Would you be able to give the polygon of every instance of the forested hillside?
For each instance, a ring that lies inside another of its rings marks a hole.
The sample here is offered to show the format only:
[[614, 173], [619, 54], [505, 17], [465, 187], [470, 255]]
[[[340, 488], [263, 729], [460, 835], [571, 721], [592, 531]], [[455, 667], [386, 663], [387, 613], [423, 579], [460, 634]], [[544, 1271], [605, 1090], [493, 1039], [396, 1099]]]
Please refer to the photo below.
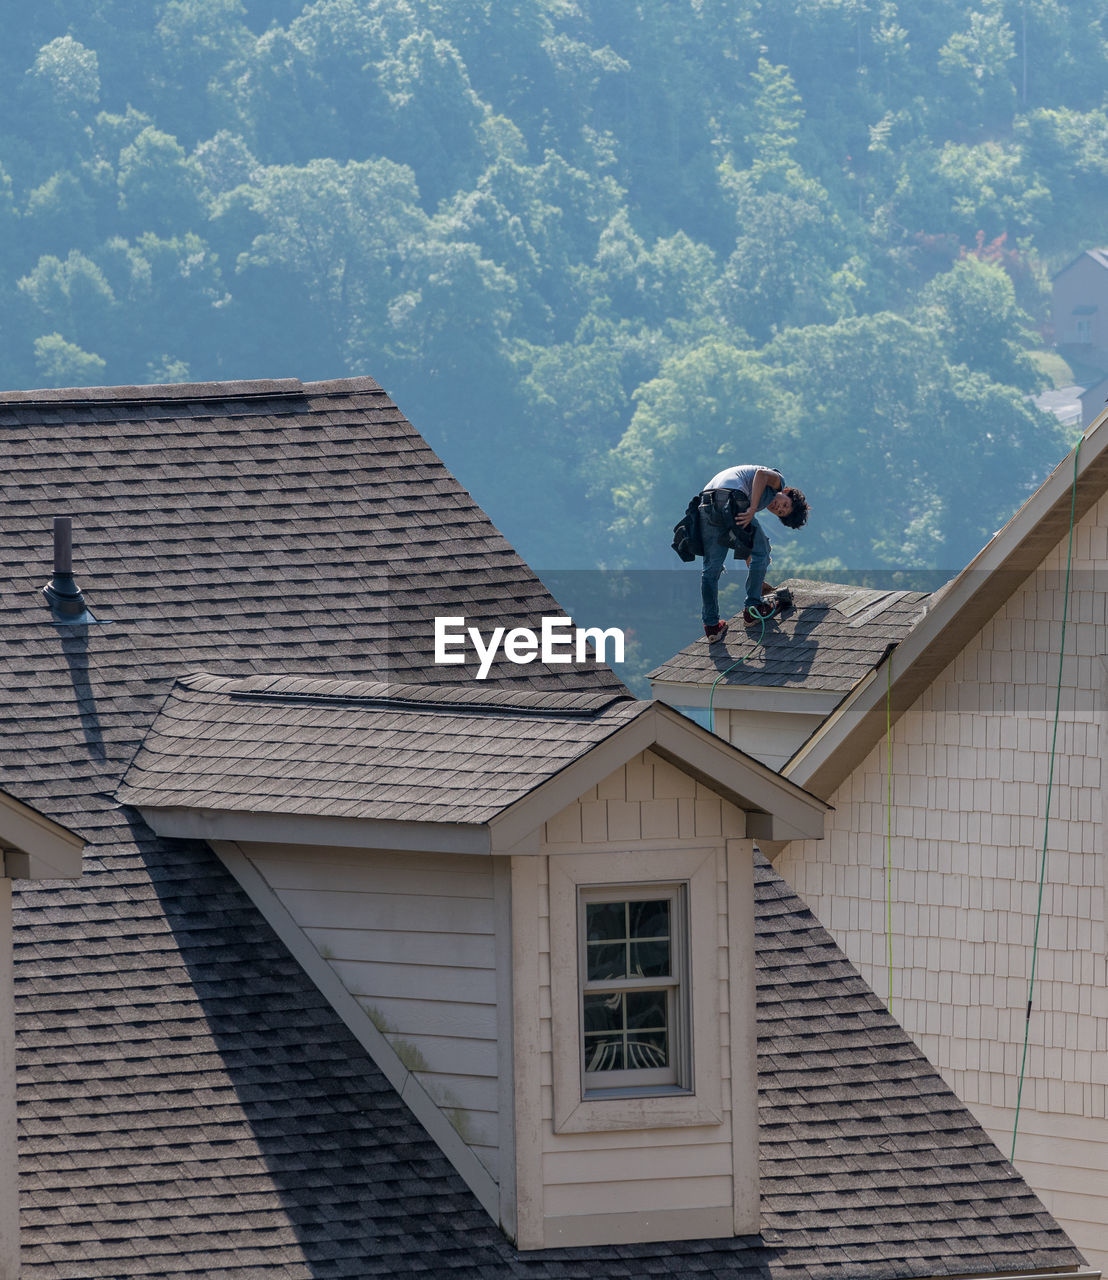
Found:
[[810, 527], [774, 540], [792, 564], [960, 567], [1064, 452], [1068, 442], [1026, 397], [1046, 384], [1032, 351], [1045, 346], [1049, 273], [1086, 247], [1108, 241], [1108, 44], [1101, 0], [813, 0], [40, 0], [4, 3], [0, 153], [0, 381], [8, 387], [370, 373], [381, 381], [532, 564], [670, 566], [669, 531], [689, 495], [720, 467], [740, 461], [777, 463], [814, 501]]

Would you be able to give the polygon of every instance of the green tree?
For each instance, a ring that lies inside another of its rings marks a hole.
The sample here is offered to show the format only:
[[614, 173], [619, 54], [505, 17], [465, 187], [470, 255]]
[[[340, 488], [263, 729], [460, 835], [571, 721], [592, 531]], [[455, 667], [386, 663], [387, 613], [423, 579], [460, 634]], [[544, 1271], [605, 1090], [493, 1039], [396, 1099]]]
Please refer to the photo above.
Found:
[[19, 280], [18, 287], [42, 321], [77, 338], [78, 342], [100, 345], [110, 340], [116, 325], [116, 299], [108, 281], [100, 268], [80, 251], [72, 250], [64, 261], [50, 254], [41, 258], [31, 273]]
[[1057, 421], [1036, 411], [1018, 389], [994, 382], [988, 375], [949, 363], [939, 332], [888, 312], [784, 332], [763, 353], [804, 408], [803, 428], [793, 436], [789, 473], [814, 499], [816, 512], [804, 534], [804, 553], [815, 559], [837, 557], [851, 569], [882, 566], [958, 568], [976, 552], [1055, 462], [1062, 446]]
[[120, 210], [124, 225], [134, 233], [149, 231], [162, 235], [195, 230], [207, 222], [201, 199], [202, 179], [200, 171], [175, 138], [151, 126], [146, 128], [120, 152], [117, 177]]
[[256, 230], [236, 263], [235, 297], [261, 325], [257, 334], [268, 341], [274, 322], [285, 332], [276, 348], [298, 367], [313, 363], [333, 374], [359, 368], [365, 347], [385, 347], [389, 336], [388, 306], [398, 294], [405, 291], [404, 264], [427, 236], [428, 220], [419, 207], [419, 194], [411, 170], [384, 159], [340, 165], [333, 160], [316, 160], [303, 167], [275, 166], [264, 169], [254, 183], [232, 192], [219, 206], [224, 217], [246, 212]]
[[969, 257], [955, 264], [951, 270], [934, 278], [920, 293], [919, 320], [935, 329], [941, 337], [951, 362], [976, 370], [998, 383], [1006, 384], [1027, 393], [1040, 389], [1040, 378], [1027, 353], [1034, 341], [1029, 316], [1018, 307], [1012, 281], [1001, 267]]
[[639, 387], [634, 395], [635, 414], [600, 475], [615, 504], [609, 532], [620, 563], [643, 567], [672, 567], [669, 531], [693, 493], [721, 468], [752, 460], [791, 467], [791, 437], [798, 407], [775, 371], [754, 352], [739, 350], [716, 337], [666, 361], [657, 377]]
[[[28, 267], [43, 254], [62, 251], [74, 243], [88, 245], [95, 241], [97, 226], [97, 202], [80, 176], [70, 170], [62, 170], [53, 174], [28, 194], [26, 206], [26, 233], [22, 247], [30, 262], [19, 263], [20, 267]], [[18, 247], [4, 236], [0, 242], [12, 250]]]
[[414, 29], [415, 21], [406, 5], [397, 0], [388, 5], [368, 6], [360, 0], [319, 0], [306, 6], [287, 28], [273, 27], [230, 59], [220, 76], [218, 94], [235, 117], [235, 129], [257, 154], [271, 163], [304, 164], [313, 158], [327, 156], [340, 161], [395, 154], [393, 111], [380, 77], [401, 40]]
[[99, 355], [84, 351], [78, 346], [65, 340], [61, 334], [56, 332], [34, 339], [34, 358], [36, 369], [45, 387], [75, 387], [95, 385], [101, 381], [107, 364]]
[[155, 32], [162, 64], [173, 72], [160, 81], [158, 97], [159, 114], [172, 115], [177, 136], [195, 140], [218, 129], [220, 101], [212, 96], [212, 89], [228, 61], [243, 55], [254, 40], [245, 23], [246, 9], [241, 0], [169, 0], [161, 9]]
[[429, 206], [458, 190], [470, 188], [483, 169], [485, 157], [481, 143], [480, 126], [489, 110], [471, 87], [466, 69], [456, 49], [446, 41], [435, 38], [430, 32], [420, 32], [404, 39], [383, 71], [382, 78], [394, 117], [396, 155], [411, 166]]
[[157, 381], [182, 381], [188, 369], [207, 370], [212, 378], [221, 370], [224, 354], [233, 339], [228, 311], [229, 297], [216, 256], [203, 238], [193, 233], [163, 239], [148, 231], [132, 241], [112, 236], [97, 256], [117, 302], [120, 334], [118, 344], [104, 353], [109, 355], [113, 377], [130, 382], [158, 373]]
[[977, 129], [1009, 125], [1016, 105], [1016, 90], [1010, 75], [1010, 64], [1016, 55], [1014, 34], [1003, 14], [1000, 0], [982, 0], [982, 9], [969, 11], [966, 29], [952, 33], [939, 53], [938, 68], [946, 83], [946, 91], [940, 100], [951, 115], [954, 122], [965, 128], [972, 121]]
[[97, 54], [66, 34], [53, 40], [41, 48], [28, 74], [29, 78], [61, 117], [67, 117], [74, 122], [83, 121], [89, 111], [99, 100], [101, 87]]
[[1073, 254], [1074, 248], [1099, 241], [1103, 235], [1102, 205], [1108, 186], [1108, 111], [1101, 107], [1084, 113], [1065, 107], [1035, 109], [1018, 119], [1015, 130], [1019, 144], [1020, 170], [1025, 179], [1049, 193], [1049, 199], [1041, 201], [1041, 214], [1034, 229], [1040, 250], [1049, 254]]
[[754, 95], [745, 123], [745, 146], [750, 156], [750, 168], [739, 171], [726, 159], [720, 167], [720, 185], [732, 201], [739, 234], [723, 274], [721, 291], [727, 318], [762, 342], [785, 326], [826, 321], [853, 310], [849, 295], [857, 283], [850, 268], [851, 255], [842, 224], [823, 185], [805, 175], [795, 158], [798, 128], [803, 116], [802, 104], [786, 68], [761, 59], [752, 77]]
[[41, 48], [26, 74], [20, 96], [21, 119], [18, 133], [27, 139], [20, 158], [36, 182], [54, 169], [67, 167], [77, 157], [88, 153], [88, 126], [99, 100], [101, 88], [97, 53], [68, 34], [52, 40]]

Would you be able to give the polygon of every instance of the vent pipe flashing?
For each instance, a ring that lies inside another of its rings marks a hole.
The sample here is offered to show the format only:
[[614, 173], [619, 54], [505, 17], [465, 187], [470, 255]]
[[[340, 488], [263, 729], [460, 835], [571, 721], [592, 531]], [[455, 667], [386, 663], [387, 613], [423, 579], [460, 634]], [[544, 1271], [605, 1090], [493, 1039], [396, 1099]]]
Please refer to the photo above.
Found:
[[72, 567], [72, 517], [55, 517], [53, 523], [53, 547], [54, 557], [52, 578], [42, 589], [57, 621], [71, 623], [95, 621], [89, 613], [83, 594], [73, 578]]

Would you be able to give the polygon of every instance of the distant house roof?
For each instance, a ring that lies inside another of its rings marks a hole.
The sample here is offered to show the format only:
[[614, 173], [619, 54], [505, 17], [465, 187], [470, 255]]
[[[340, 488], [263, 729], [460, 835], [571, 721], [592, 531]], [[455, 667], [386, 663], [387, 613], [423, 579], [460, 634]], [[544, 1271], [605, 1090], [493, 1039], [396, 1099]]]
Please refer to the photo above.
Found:
[[[761, 1237], [517, 1254], [205, 842], [158, 837], [114, 792], [167, 697], [198, 718], [213, 689], [174, 682], [205, 666], [230, 679], [436, 683], [464, 701], [471, 687], [464, 667], [434, 667], [422, 623], [437, 609], [523, 624], [557, 605], [373, 381], [356, 379], [23, 393], [0, 396], [0, 596], [4, 631], [0, 755], [11, 792], [87, 840], [83, 880], [25, 887], [17, 896], [18, 1077], [25, 1280], [115, 1280], [123, 1276], [284, 1276], [288, 1280], [416, 1274], [572, 1280], [583, 1275], [702, 1275], [733, 1280], [918, 1277], [955, 1271], [1054, 1270], [1080, 1266], [1080, 1255], [799, 901], [767, 865], [758, 866], [759, 1020], [763, 1213]], [[487, 684], [525, 702], [533, 693], [618, 699], [624, 687], [605, 667], [547, 669], [504, 664]], [[52, 617], [40, 590], [50, 571], [50, 516], [75, 517], [75, 573], [100, 624], [68, 625]]]
[[784, 584], [793, 592], [794, 608], [760, 629], [743, 627], [740, 617], [733, 620], [725, 641], [710, 644], [704, 639], [696, 641], [650, 673], [648, 679], [657, 682], [709, 685], [720, 677], [719, 686], [761, 686], [847, 693], [880, 662], [890, 644], [897, 644], [922, 617], [928, 600], [927, 593], [879, 589], [792, 579]]
[[1061, 388], [1053, 388], [1038, 394], [1031, 398], [1037, 409], [1051, 413], [1063, 424], [1073, 426], [1081, 424], [1083, 415], [1082, 399], [1086, 389], [1079, 385], [1072, 384]]
[[1052, 279], [1056, 280], [1077, 263], [1087, 257], [1100, 266], [1108, 269], [1108, 248], [1092, 248], [1084, 251], [1071, 259], [1055, 273]]

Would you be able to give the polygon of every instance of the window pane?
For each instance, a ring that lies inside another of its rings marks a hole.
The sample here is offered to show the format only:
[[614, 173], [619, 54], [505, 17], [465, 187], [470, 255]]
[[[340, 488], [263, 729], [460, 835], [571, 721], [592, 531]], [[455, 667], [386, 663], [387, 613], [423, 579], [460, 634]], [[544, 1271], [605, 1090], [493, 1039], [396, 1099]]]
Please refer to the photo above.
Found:
[[630, 914], [630, 937], [635, 938], [667, 938], [671, 935], [669, 919], [670, 905], [669, 899], [629, 902]]
[[652, 977], [667, 976], [671, 973], [670, 958], [670, 945], [668, 939], [667, 940], [631, 943], [631, 976], [642, 977]]
[[584, 999], [585, 1061], [587, 1071], [664, 1068], [668, 1066], [667, 997], [664, 991], [587, 994]]
[[590, 1071], [621, 1071], [625, 1069], [624, 1042], [621, 1034], [585, 1036], [585, 1070]]
[[622, 1030], [625, 1025], [625, 1019], [622, 994], [618, 993], [590, 994], [584, 997], [584, 1026], [586, 1034], [611, 1030]]
[[668, 1065], [667, 1037], [665, 1031], [641, 1033], [627, 1036], [625, 1052], [627, 1067], [631, 1069], [652, 1069], [663, 1068]]
[[662, 991], [635, 991], [626, 993], [626, 1024], [631, 1030], [660, 1029], [664, 1030], [666, 1026], [666, 993]]
[[586, 909], [586, 926], [588, 941], [607, 940], [623, 940], [626, 936], [626, 903], [588, 903]]
[[587, 950], [588, 959], [587, 974], [588, 981], [622, 978], [627, 977], [627, 946], [622, 943], [613, 944], [607, 943], [589, 943]]

